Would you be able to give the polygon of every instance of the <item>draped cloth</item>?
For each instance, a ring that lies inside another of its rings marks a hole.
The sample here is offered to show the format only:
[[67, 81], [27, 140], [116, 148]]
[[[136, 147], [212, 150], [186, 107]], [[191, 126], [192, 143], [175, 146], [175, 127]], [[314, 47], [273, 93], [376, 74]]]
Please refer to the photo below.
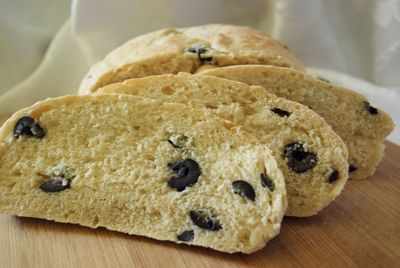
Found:
[[388, 112], [395, 120], [397, 127], [389, 139], [400, 144], [400, 110], [397, 106], [400, 101], [400, 0], [299, 0], [295, 1], [287, 0], [148, 0], [144, 1], [134, 0], [75, 0], [71, 2], [66, 0], [0, 0], [0, 114], [8, 114], [41, 99], [75, 93], [84, 75], [92, 64], [104, 57], [106, 53], [137, 35], [170, 26], [175, 27], [191, 26], [209, 23], [227, 23], [250, 26], [267, 33], [287, 44], [292, 51], [305, 63], [308, 71], [366, 95], [373, 106], [379, 107]]

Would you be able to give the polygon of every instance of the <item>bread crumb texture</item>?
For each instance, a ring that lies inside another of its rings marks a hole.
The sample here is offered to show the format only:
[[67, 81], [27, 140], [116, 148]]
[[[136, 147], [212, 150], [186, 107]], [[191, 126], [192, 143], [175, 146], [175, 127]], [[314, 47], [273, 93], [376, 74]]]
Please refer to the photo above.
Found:
[[245, 84], [209, 76], [181, 73], [177, 75], [164, 75], [128, 80], [122, 83], [113, 84], [98, 90], [98, 94], [130, 94], [143, 97], [156, 99], [166, 102], [182, 103], [197, 108], [201, 108], [233, 122], [252, 134], [271, 149], [273, 154], [285, 176], [288, 195], [288, 209], [285, 215], [296, 216], [310, 216], [315, 214], [336, 198], [341, 192], [348, 178], [347, 150], [340, 138], [335, 134], [324, 120], [310, 109], [300, 104], [268, 94], [263, 87], [251, 87]]
[[[286, 208], [286, 195], [283, 176], [267, 147], [234, 125], [207, 112], [176, 104], [164, 104], [160, 102], [127, 95], [99, 95], [95, 96], [68, 96], [42, 101], [13, 115], [0, 129], [0, 212], [14, 215], [41, 218], [62, 222], [75, 223], [94, 228], [102, 226], [112, 230], [164, 240], [208, 247], [221, 251], [251, 253], [263, 247], [265, 243], [279, 232], [280, 224]], [[267, 188], [262, 182], [261, 176], [267, 176], [274, 189]]]
[[348, 89], [333, 84], [323, 79], [319, 79], [309, 74], [291, 69], [270, 66], [252, 65], [242, 65], [204, 70], [200, 73], [242, 82], [251, 85], [263, 86], [267, 92], [306, 105], [322, 117], [343, 140], [349, 152], [350, 178], [363, 179], [373, 174], [382, 158], [384, 153], [384, 140], [394, 129], [394, 122], [387, 113], [380, 109], [373, 107], [364, 96]]

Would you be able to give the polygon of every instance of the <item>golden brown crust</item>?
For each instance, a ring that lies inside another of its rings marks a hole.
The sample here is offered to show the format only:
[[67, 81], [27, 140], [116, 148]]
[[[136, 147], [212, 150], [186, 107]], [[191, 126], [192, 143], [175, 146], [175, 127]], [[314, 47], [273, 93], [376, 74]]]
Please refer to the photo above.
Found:
[[[234, 26], [230, 25], [213, 24], [203, 26], [177, 29], [169, 28], [154, 32], [134, 38], [110, 53], [101, 61], [95, 64], [85, 77], [80, 86], [79, 94], [88, 94], [95, 91], [100, 87], [130, 78], [135, 78], [168, 73], [189, 72], [193, 73], [204, 64], [212, 64], [216, 66], [227, 66], [241, 64], [269, 64], [279, 66], [296, 68], [302, 70], [304, 69], [302, 63], [288, 50], [286, 46], [266, 35], [247, 27]], [[186, 49], [194, 47], [201, 47], [207, 49], [206, 56], [207, 62], [200, 60], [200, 56]]]
[[301, 70], [304, 70], [304, 66], [294, 54], [290, 51], [286, 45], [266, 34], [249, 27], [224, 24], [212, 24], [203, 26], [183, 28], [179, 29], [185, 34], [192, 37], [206, 40], [210, 42], [212, 47], [218, 50], [225, 51], [232, 54], [232, 57], [254, 58], [258, 60], [259, 62], [271, 65], [285, 67], [289, 67]]

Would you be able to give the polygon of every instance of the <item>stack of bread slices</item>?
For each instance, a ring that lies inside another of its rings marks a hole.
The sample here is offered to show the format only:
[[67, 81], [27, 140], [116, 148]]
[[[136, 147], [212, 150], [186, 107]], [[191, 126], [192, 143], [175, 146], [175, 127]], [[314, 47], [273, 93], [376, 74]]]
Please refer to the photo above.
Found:
[[393, 122], [385, 112], [372, 106], [363, 96], [305, 72], [303, 65], [285, 45], [249, 27], [215, 24], [181, 29], [169, 28], [134, 38], [113, 51], [91, 68], [83, 80], [77, 95], [44, 100], [17, 112], [6, 121], [0, 131], [0, 213], [41, 218], [62, 222], [75, 223], [95, 228], [101, 226], [120, 232], [212, 248], [219, 251], [251, 253], [261, 248], [279, 232], [283, 216], [309, 217], [316, 214], [340, 194], [348, 178], [363, 179], [373, 174], [383, 155], [385, 138], [393, 129]]

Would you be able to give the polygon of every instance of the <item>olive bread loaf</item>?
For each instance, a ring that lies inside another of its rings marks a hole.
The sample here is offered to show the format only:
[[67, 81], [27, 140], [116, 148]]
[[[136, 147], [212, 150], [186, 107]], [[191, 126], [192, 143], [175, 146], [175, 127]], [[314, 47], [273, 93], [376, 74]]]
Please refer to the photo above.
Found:
[[219, 24], [211, 24], [202, 26], [177, 29], [169, 28], [136, 37], [109, 53], [106, 57], [91, 68], [81, 83], [79, 91], [80, 94], [88, 94], [103, 86], [130, 78], [136, 78], [152, 75], [182, 72], [194, 72], [205, 64], [217, 66], [225, 66], [241, 64], [268, 64], [286, 67], [291, 67], [303, 70], [303, 65], [288, 49], [285, 45], [265, 34], [248, 27]]

